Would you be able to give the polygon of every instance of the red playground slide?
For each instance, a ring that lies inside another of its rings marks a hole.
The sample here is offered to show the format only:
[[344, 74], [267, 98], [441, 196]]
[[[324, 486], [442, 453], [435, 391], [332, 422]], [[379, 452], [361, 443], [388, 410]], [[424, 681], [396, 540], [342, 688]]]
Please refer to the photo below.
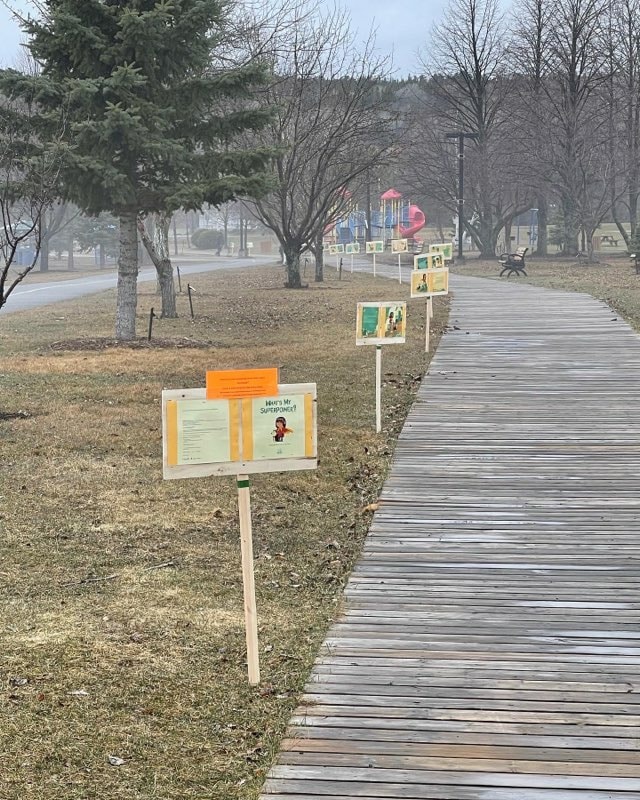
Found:
[[426, 225], [426, 218], [424, 213], [420, 208], [415, 205], [410, 205], [408, 211], [408, 227], [399, 227], [400, 234], [405, 238], [410, 238]]

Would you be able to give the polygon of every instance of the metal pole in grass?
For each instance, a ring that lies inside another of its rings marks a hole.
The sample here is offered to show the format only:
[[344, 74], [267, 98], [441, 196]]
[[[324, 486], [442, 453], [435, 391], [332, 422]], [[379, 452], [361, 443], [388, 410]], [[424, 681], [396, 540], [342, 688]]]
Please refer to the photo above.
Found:
[[188, 295], [190, 310], [191, 318], [194, 319], [194, 313], [192, 297], [192, 293], [196, 293], [196, 291], [189, 283], [187, 286], [188, 291]]
[[465, 137], [476, 141], [479, 135], [474, 132], [457, 131], [445, 135], [447, 139], [457, 139], [458, 145], [458, 188], [457, 192], [458, 220], [458, 260], [464, 261], [463, 246], [464, 220], [464, 143]]
[[382, 371], [382, 345], [376, 345], [376, 432], [380, 433], [382, 429], [381, 420], [381, 393]]
[[257, 685], [260, 681], [257, 618], [255, 591], [254, 566], [250, 496], [250, 483], [248, 475], [238, 475], [237, 480], [241, 544], [246, 636], [248, 673], [250, 685]]
[[150, 311], [148, 331], [148, 341], [151, 341], [152, 338], [153, 320], [159, 318], [155, 315], [153, 306]]
[[401, 285], [402, 281], [401, 264], [401, 255], [399, 252], [398, 257], [398, 274], [399, 282]]
[[180, 293], [182, 293], [181, 283], [181, 279], [180, 268], [176, 266], [178, 280], [179, 292]]

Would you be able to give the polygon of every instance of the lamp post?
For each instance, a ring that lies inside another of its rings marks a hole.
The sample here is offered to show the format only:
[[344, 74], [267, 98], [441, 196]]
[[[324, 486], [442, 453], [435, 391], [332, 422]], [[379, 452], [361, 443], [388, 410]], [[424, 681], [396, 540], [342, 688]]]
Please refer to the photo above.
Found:
[[533, 207], [530, 211], [530, 234], [529, 238], [531, 251], [533, 252], [537, 237], [537, 230], [536, 232], [537, 225], [534, 223], [538, 221], [536, 219], [534, 222], [534, 214], [537, 215], [538, 209]]
[[472, 132], [467, 132], [459, 131], [446, 134], [446, 139], [458, 139], [458, 195], [457, 199], [458, 213], [458, 259], [463, 261], [463, 230], [464, 208], [464, 138], [477, 139], [477, 134]]

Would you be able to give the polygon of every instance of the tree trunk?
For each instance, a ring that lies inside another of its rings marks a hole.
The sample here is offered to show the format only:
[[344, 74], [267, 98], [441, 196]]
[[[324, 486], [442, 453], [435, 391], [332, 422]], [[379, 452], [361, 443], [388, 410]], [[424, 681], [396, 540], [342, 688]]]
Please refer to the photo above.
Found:
[[630, 238], [634, 238], [638, 225], [638, 204], [639, 196], [637, 182], [635, 185], [630, 181], [629, 198], [630, 230], [631, 234]]
[[138, 254], [137, 215], [134, 210], [120, 213], [120, 243], [118, 263], [117, 299], [116, 318], [116, 339], [126, 341], [134, 340], [136, 335], [137, 282], [138, 272]]
[[511, 253], [511, 237], [512, 223], [512, 219], [510, 219], [505, 222], [504, 228], [505, 238], [505, 252], [509, 254]]
[[565, 255], [575, 256], [578, 252], [578, 245], [579, 227], [577, 210], [573, 199], [569, 197], [562, 198], [563, 218], [563, 240], [564, 244], [563, 251]]
[[67, 263], [69, 271], [73, 271], [75, 267], [74, 260], [74, 236], [72, 232], [69, 234], [68, 245], [68, 254]]
[[316, 237], [315, 250], [315, 282], [323, 282], [324, 253], [323, 248], [323, 234], [321, 233]]
[[591, 228], [588, 230], [583, 230], [583, 236], [585, 236], [586, 242], [586, 246], [588, 257], [589, 263], [597, 263], [597, 260], [594, 255], [593, 238], [596, 228]]
[[537, 237], [536, 255], [541, 256], [548, 256], [548, 206], [546, 197], [540, 194], [537, 199], [538, 212], [537, 213]]
[[491, 217], [483, 215], [480, 220], [480, 230], [479, 237], [480, 251], [479, 258], [495, 258], [495, 253], [497, 240], [497, 236], [493, 228]]
[[48, 232], [42, 235], [40, 246], [39, 259], [39, 272], [49, 272], [49, 237]]
[[174, 248], [174, 255], [177, 256], [179, 255], [178, 241], [177, 228], [177, 222], [175, 214], [172, 219], [173, 232]]
[[176, 296], [172, 265], [169, 252], [169, 230], [171, 222], [171, 215], [163, 212], [157, 215], [153, 230], [153, 240], [147, 231], [143, 219], [138, 217], [137, 224], [139, 233], [144, 246], [156, 269], [159, 289], [162, 300], [162, 309], [161, 314], [162, 318], [177, 318]]
[[285, 248], [287, 282], [284, 287], [293, 289], [302, 288], [302, 285], [300, 271], [300, 248], [292, 246]]

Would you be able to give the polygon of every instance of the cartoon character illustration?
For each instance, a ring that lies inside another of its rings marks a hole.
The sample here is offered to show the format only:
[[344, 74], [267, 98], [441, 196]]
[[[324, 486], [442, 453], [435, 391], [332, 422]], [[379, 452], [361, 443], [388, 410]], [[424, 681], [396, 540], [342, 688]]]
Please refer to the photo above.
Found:
[[275, 429], [273, 433], [273, 438], [275, 442], [280, 442], [284, 441], [285, 435], [290, 433], [294, 433], [292, 429], [287, 428], [286, 423], [286, 418], [281, 416], [276, 418], [275, 423]]
[[426, 273], [421, 276], [421, 281], [415, 289], [419, 292], [428, 292], [429, 290]]
[[393, 311], [390, 311], [386, 323], [385, 332], [387, 336], [392, 335], [397, 331], [397, 326]]
[[387, 309], [388, 313], [385, 322], [385, 327], [384, 334], [385, 338], [400, 336], [402, 336], [403, 324], [403, 308], [398, 306], [398, 307]]

